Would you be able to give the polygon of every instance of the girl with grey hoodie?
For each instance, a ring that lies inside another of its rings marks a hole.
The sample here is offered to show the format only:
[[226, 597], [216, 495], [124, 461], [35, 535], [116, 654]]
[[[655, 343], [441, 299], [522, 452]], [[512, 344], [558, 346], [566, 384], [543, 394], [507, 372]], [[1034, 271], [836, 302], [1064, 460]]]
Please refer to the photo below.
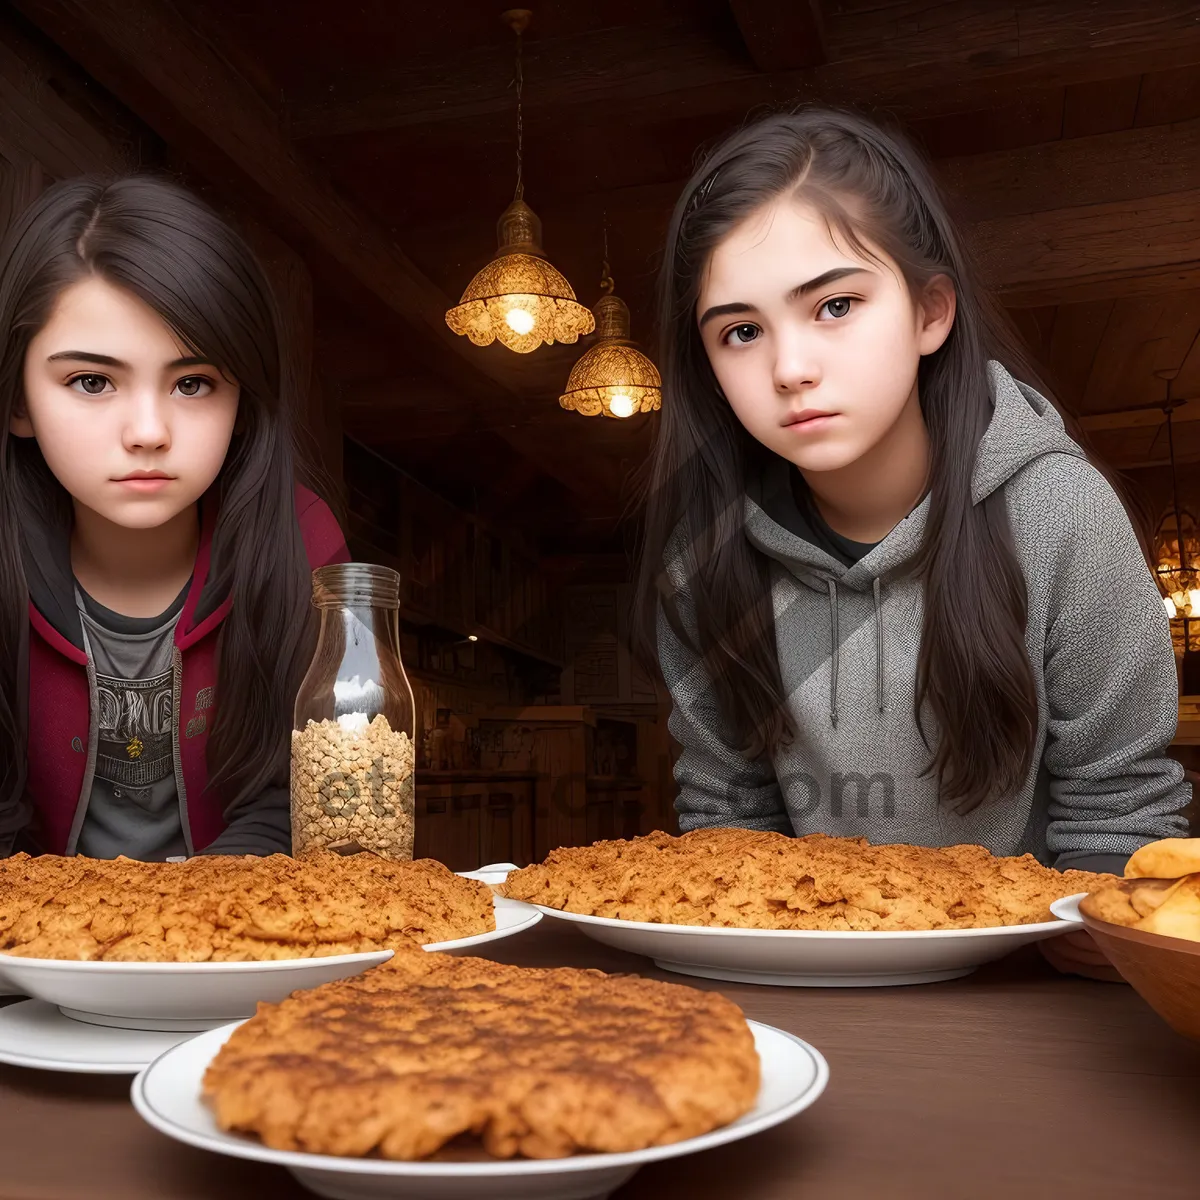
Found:
[[[1188, 832], [1182, 812], [1191, 797], [1180, 766], [1163, 753], [1176, 732], [1178, 692], [1167, 614], [1124, 507], [1103, 471], [1071, 437], [980, 284], [928, 169], [907, 143], [855, 114], [812, 108], [772, 117], [736, 132], [710, 153], [684, 191], [670, 224], [660, 292], [665, 400], [651, 465], [639, 596], [673, 705], [669, 729], [683, 748], [675, 769], [681, 829], [733, 825], [799, 835], [812, 832], [927, 845], [977, 843], [1000, 855], [1031, 853], [1052, 866], [1114, 871], [1143, 843]], [[1103, 959], [1084, 934], [1050, 942], [1049, 956], [1062, 969], [1103, 973]]]

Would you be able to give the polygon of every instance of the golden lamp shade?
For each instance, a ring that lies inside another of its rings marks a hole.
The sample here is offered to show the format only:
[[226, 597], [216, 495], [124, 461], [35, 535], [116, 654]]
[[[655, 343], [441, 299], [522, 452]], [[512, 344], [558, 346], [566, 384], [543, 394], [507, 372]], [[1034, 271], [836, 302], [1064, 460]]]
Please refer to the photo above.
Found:
[[577, 362], [570, 373], [565, 392], [559, 399], [561, 407], [588, 416], [602, 415], [615, 418], [624, 418], [661, 409], [661, 377], [653, 362], [629, 341], [630, 325], [629, 311], [624, 301], [613, 295], [605, 295], [596, 303], [595, 310], [599, 340]]
[[579, 302], [569, 282], [545, 257], [540, 244], [542, 225], [520, 196], [503, 213], [497, 225], [498, 245], [497, 255], [475, 275], [461, 297], [460, 303], [446, 313], [447, 324], [456, 334], [466, 336], [475, 345], [486, 346], [497, 340], [515, 353], [529, 353], [544, 343], [573, 343], [596, 327], [593, 314]]

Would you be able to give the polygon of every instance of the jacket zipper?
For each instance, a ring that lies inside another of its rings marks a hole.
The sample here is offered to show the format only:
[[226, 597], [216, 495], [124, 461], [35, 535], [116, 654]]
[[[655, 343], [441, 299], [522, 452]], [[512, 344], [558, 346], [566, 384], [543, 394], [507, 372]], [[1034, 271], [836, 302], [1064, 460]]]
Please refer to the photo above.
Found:
[[98, 749], [98, 688], [94, 663], [86, 628], [81, 621], [81, 631], [87, 660], [85, 668], [88, 686], [89, 730], [85, 768], [81, 790], [64, 854], [68, 856], [74, 855], [90, 802]]
[[182, 831], [185, 843], [185, 850], [188, 858], [195, 854], [188, 815], [186, 786], [182, 767], [180, 737], [182, 718], [181, 698], [182, 678], [182, 654], [177, 646], [172, 646], [173, 723], [172, 742], [173, 763]]

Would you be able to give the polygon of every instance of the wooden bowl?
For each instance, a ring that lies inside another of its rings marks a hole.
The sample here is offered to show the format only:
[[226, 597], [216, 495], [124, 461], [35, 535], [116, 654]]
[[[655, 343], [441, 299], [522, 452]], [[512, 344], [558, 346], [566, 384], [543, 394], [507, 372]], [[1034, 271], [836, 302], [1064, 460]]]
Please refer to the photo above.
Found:
[[1176, 1032], [1187, 1038], [1200, 1041], [1200, 942], [1142, 931], [1097, 920], [1081, 913], [1086, 928], [1123, 977]]

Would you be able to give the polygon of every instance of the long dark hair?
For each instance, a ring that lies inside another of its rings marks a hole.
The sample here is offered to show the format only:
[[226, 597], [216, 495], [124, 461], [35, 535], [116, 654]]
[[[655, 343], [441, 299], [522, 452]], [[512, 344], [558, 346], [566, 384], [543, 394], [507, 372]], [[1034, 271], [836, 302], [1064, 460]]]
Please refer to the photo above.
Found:
[[299, 399], [294, 393], [298, 373], [281, 343], [281, 321], [268, 282], [246, 243], [215, 212], [184, 188], [163, 177], [137, 175], [111, 180], [74, 179], [55, 184], [18, 217], [0, 247], [0, 656], [0, 800], [13, 798], [0, 813], [0, 845], [23, 826], [29, 814], [16, 786], [23, 777], [27, 735], [24, 668], [18, 659], [29, 618], [21, 539], [31, 510], [56, 514], [66, 528], [71, 518], [71, 499], [52, 474], [35, 440], [10, 437], [10, 420], [23, 406], [23, 367], [28, 344], [45, 323], [62, 289], [93, 275], [131, 293], [153, 308], [192, 354], [205, 357], [240, 384], [238, 429], [216, 483], [219, 505], [209, 578], [234, 603], [219, 632], [219, 705], [207, 748], [211, 784], [232, 809], [269, 785], [285, 783], [292, 707], [314, 640], [308, 563], [295, 512], [294, 483], [314, 477], [296, 458], [294, 425]]
[[[768, 452], [745, 431], [720, 391], [697, 328], [695, 309], [704, 271], [715, 248], [747, 216], [786, 193], [814, 207], [857, 252], [875, 258], [867, 242], [894, 259], [914, 297], [938, 274], [950, 278], [957, 295], [956, 317], [943, 347], [920, 360], [917, 388], [931, 443], [931, 497], [925, 539], [914, 568], [923, 580], [925, 612], [916, 683], [916, 720], [926, 738], [920, 713], [926, 703], [940, 732], [928, 767], [938, 780], [943, 803], [960, 812], [1019, 788], [1030, 766], [1036, 735], [1037, 689], [1026, 650], [1027, 594], [1000, 489], [980, 504], [972, 504], [971, 481], [976, 452], [992, 411], [986, 362], [995, 358], [1025, 382], [1045, 391], [999, 306], [984, 292], [926, 163], [904, 138], [853, 112], [814, 107], [766, 118], [729, 136], [707, 155], [684, 190], [671, 220], [661, 276], [659, 318], [665, 399], [646, 481], [646, 510], [638, 593], [643, 650], [652, 647], [659, 609], [701, 657], [741, 751], [753, 758], [772, 753], [794, 733], [782, 693], [766, 560], [744, 537], [742, 495]], [[683, 622], [663, 562], [675, 553], [690, 583], [691, 614]]]

